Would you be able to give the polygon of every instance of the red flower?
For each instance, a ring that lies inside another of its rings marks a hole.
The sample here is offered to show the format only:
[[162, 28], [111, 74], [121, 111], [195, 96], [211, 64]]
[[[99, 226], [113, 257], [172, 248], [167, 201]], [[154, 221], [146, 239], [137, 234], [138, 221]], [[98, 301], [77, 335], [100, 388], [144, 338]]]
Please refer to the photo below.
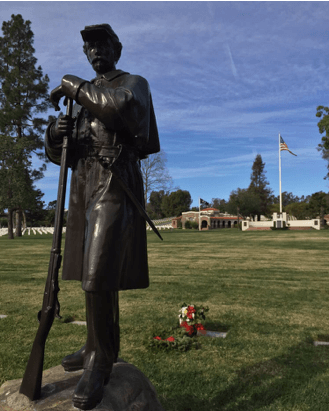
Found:
[[197, 330], [205, 330], [204, 326], [200, 323], [199, 324], [195, 324], [196, 331]]
[[195, 308], [192, 306], [188, 306], [187, 310], [187, 314], [186, 314], [189, 319], [192, 319], [193, 317], [193, 315], [192, 314], [196, 312]]
[[190, 327], [186, 321], [183, 321], [180, 325], [180, 327], [184, 327], [186, 330], [187, 332], [190, 328]]
[[161, 340], [161, 337], [157, 336], [155, 337], [154, 338], [154, 339], [159, 340]]
[[194, 327], [192, 324], [191, 326], [189, 325], [188, 324], [185, 320], [184, 322], [182, 322], [180, 326], [185, 328], [189, 335], [192, 335], [193, 334], [195, 330], [194, 331]]
[[166, 339], [166, 340], [170, 342], [176, 341], [175, 340], [175, 338], [171, 336]]

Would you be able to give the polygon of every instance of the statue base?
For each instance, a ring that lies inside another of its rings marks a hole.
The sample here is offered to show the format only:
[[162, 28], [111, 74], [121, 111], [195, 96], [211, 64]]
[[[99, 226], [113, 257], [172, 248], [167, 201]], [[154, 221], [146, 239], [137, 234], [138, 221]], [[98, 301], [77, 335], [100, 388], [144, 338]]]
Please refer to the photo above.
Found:
[[[72, 397], [76, 386], [83, 371], [72, 372], [68, 373], [64, 371], [63, 367], [60, 365], [44, 371], [42, 383], [41, 398], [35, 401], [31, 401], [24, 395], [19, 393], [19, 391], [22, 379], [7, 381], [0, 388], [0, 410], [11, 411], [70, 411], [77, 410], [72, 403]], [[157, 398], [156, 392], [152, 384], [142, 372], [133, 365], [125, 362], [119, 359], [113, 367], [109, 383], [104, 388], [104, 394], [102, 402], [93, 409], [100, 411], [122, 411], [127, 410], [142, 411], [146, 410], [159, 411], [164, 411]]]

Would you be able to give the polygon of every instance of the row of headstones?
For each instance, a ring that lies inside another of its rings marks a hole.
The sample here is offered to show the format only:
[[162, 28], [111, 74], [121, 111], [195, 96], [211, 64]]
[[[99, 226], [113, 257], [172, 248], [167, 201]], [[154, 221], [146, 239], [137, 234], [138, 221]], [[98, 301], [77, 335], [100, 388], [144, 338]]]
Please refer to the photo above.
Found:
[[171, 225], [171, 223], [174, 217], [167, 217], [163, 219], [153, 220], [151, 221], [155, 224], [154, 225], [158, 226], [163, 225], [169, 225], [167, 224]]
[[[38, 233], [42, 235], [43, 234], [53, 234], [55, 228], [51, 227], [31, 227], [27, 228], [22, 231], [22, 236], [26, 233], [29, 235], [34, 234], [34, 235]], [[165, 225], [157, 226], [157, 229], [160, 230], [172, 229], [172, 224], [169, 224]], [[8, 234], [8, 228], [1, 228], [0, 231], [0, 237]], [[152, 229], [148, 224], [147, 226], [147, 230], [152, 230]], [[63, 233], [67, 232], [66, 231], [66, 227], [63, 227]], [[15, 228], [14, 231], [15, 233]]]
[[[27, 235], [31, 235], [31, 233], [35, 235], [36, 234], [53, 234], [54, 230], [54, 228], [52, 227], [31, 227], [27, 228], [22, 231], [22, 235], [25, 235], [23, 234], [27, 233]], [[0, 236], [3, 236], [8, 234], [8, 228], [1, 228], [0, 231]], [[63, 233], [67, 232], [66, 231], [66, 227], [63, 227]], [[15, 228], [14, 231], [15, 233]]]
[[[164, 225], [158, 226], [156, 224], [156, 227], [158, 230], [171, 229], [173, 228], [171, 224], [166, 224], [168, 225]], [[152, 229], [148, 224], [147, 226], [147, 230], [152, 230]]]

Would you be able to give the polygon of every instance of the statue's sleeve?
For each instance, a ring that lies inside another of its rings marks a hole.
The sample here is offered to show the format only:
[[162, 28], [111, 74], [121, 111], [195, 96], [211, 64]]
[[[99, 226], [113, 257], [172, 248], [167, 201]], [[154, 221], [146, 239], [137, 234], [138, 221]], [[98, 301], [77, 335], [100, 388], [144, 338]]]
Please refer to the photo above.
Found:
[[58, 165], [60, 165], [61, 161], [62, 145], [62, 143], [55, 143], [52, 138], [51, 133], [51, 129], [54, 124], [54, 122], [53, 122], [48, 125], [45, 136], [45, 150], [46, 154], [49, 159], [49, 160]]
[[132, 137], [136, 137], [135, 144], [142, 146], [147, 143], [149, 136], [151, 99], [148, 82], [143, 78], [139, 76], [127, 74], [112, 82], [117, 86], [98, 87], [89, 82], [75, 76], [69, 75], [64, 76], [62, 82], [62, 86], [64, 94], [75, 99], [78, 103], [86, 108], [108, 128], [115, 131], [128, 130]]

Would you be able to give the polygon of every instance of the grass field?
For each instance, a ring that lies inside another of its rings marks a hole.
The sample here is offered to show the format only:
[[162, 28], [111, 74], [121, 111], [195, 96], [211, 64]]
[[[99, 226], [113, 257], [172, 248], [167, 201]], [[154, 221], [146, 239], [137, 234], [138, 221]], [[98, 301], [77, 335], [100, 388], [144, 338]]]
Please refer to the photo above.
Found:
[[[302, 232], [279, 231], [261, 232], [243, 232], [233, 229], [204, 232], [186, 231], [161, 232], [165, 242], [161, 242], [153, 233], [148, 233], [150, 274], [151, 286], [146, 290], [127, 291], [120, 293], [121, 337], [121, 358], [134, 364], [142, 370], [155, 386], [161, 403], [167, 411], [329, 411], [329, 347], [313, 345], [313, 340], [329, 339], [329, 255], [328, 250], [329, 230]], [[9, 316], [0, 320], [0, 382], [22, 377], [38, 325], [36, 316], [41, 307], [51, 244], [51, 235], [36, 235], [11, 241], [0, 237], [0, 272], [1, 284], [0, 313]], [[209, 305], [208, 329], [228, 330], [227, 339], [200, 337], [201, 349], [184, 352], [152, 352], [143, 342], [156, 325], [167, 327], [176, 326], [178, 310], [182, 301], [189, 303]], [[67, 319], [84, 320], [84, 296], [79, 282], [60, 282], [60, 298], [62, 319], [55, 321], [47, 341], [44, 369], [60, 364], [62, 357], [81, 347], [85, 338], [85, 327], [67, 323]]]

